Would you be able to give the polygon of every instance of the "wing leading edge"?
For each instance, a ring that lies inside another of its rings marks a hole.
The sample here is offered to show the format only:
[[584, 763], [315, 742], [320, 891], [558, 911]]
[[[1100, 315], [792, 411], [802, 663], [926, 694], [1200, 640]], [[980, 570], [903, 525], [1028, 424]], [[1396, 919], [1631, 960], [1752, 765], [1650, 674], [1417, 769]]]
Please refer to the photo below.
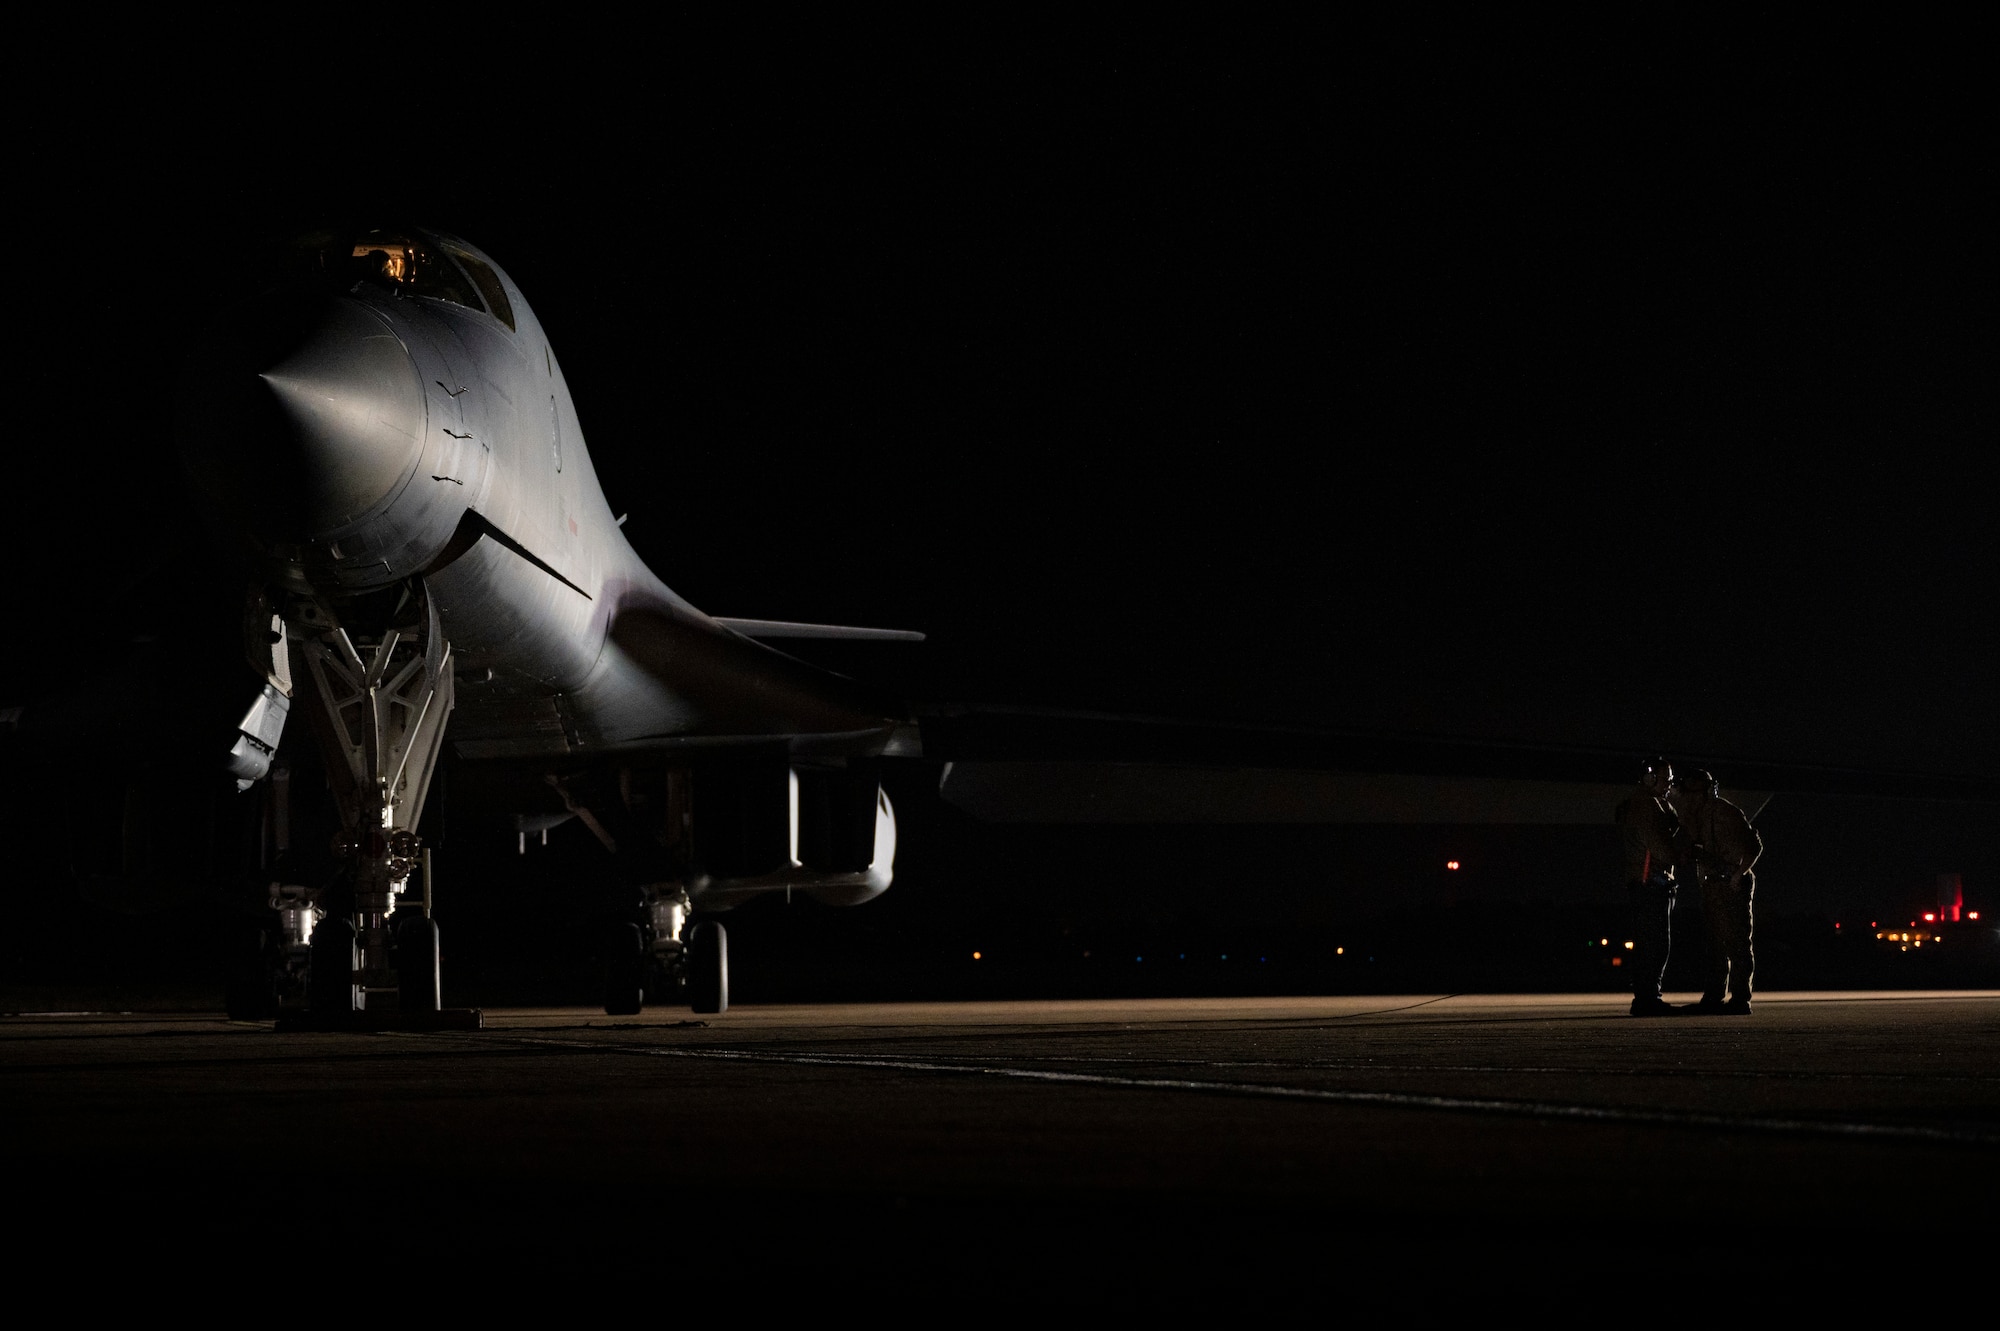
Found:
[[[924, 755], [947, 763], [940, 788], [946, 799], [988, 821], [1094, 822], [1600, 824], [1629, 789], [1639, 752], [1348, 731], [1318, 731], [1029, 708], [964, 708], [932, 711], [920, 717]], [[1688, 753], [1676, 759], [1725, 774], [1730, 798], [1754, 815], [1777, 792], [2000, 804], [2000, 784], [1990, 777], [1852, 769]]]

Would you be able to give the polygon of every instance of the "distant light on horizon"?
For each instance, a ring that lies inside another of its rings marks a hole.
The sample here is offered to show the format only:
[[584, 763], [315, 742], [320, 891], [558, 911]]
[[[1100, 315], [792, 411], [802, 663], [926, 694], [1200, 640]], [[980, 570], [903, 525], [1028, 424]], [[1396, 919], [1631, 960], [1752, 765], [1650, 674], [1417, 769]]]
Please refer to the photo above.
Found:
[[1461, 865], [1460, 861], [1455, 859], [1447, 861], [1446, 869], [1453, 871], [1460, 869]]

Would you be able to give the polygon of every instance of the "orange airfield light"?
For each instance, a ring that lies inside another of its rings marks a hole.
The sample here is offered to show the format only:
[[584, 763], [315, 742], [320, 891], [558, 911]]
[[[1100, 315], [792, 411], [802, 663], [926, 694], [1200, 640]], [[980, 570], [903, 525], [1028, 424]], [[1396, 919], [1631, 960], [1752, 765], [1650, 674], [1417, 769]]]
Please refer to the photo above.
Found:
[[1455, 859], [1447, 861], [1446, 866], [1447, 870], [1456, 871], [1461, 867], [1460, 861]]

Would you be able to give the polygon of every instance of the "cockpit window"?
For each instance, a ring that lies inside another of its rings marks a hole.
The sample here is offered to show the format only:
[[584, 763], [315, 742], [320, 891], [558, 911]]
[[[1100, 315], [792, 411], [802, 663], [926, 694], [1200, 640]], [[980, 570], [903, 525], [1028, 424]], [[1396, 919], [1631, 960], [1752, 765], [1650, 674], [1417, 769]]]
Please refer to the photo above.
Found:
[[266, 295], [303, 287], [332, 287], [349, 293], [367, 285], [404, 295], [437, 299], [491, 314], [512, 330], [517, 326], [506, 288], [492, 266], [452, 238], [412, 229], [380, 228], [359, 231], [340, 227], [324, 227], [262, 242], [252, 253], [244, 278], [255, 292]]
[[494, 270], [478, 257], [456, 246], [447, 245], [446, 250], [477, 288], [490, 312], [511, 329], [516, 328], [511, 306], [503, 286]]
[[440, 299], [477, 310], [487, 309], [474, 287], [450, 257], [423, 239], [397, 232], [371, 231], [356, 237], [348, 263], [352, 280], [400, 290], [406, 294]]

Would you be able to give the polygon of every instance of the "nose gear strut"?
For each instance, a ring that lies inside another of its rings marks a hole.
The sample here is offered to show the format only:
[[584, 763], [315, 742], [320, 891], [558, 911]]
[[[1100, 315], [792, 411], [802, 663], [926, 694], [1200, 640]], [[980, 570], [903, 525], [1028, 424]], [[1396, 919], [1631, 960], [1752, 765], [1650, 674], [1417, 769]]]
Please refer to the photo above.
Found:
[[421, 579], [408, 583], [389, 624], [373, 632], [344, 626], [316, 599], [286, 618], [294, 661], [295, 708], [306, 713], [323, 756], [342, 826], [334, 848], [346, 868], [345, 890], [328, 892], [322, 904], [343, 927], [314, 931], [312, 1005], [303, 1026], [363, 1028], [479, 1026], [477, 1011], [440, 1011], [435, 923], [429, 919], [427, 882], [423, 903], [403, 899], [413, 870], [425, 856], [416, 830], [438, 761], [454, 699], [452, 651]]

